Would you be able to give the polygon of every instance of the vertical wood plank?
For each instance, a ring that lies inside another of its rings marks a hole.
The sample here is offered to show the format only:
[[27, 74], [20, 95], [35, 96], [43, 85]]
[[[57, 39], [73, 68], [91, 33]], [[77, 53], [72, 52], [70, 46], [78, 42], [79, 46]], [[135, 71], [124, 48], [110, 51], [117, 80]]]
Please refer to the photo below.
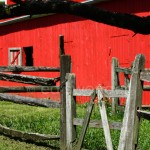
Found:
[[64, 44], [64, 37], [65, 36], [61, 35], [59, 37], [59, 44], [60, 56], [63, 55], [65, 55]]
[[60, 59], [61, 63], [59, 64], [61, 64], [60, 71], [60, 96], [61, 100], [60, 104], [61, 108], [60, 106], [61, 112], [61, 123], [60, 121], [61, 127], [60, 125], [61, 131], [61, 140], [60, 138], [61, 144], [61, 148], [62, 150], [66, 149], [66, 88], [65, 83], [66, 85], [66, 78], [65, 80], [66, 73], [69, 73], [70, 71], [71, 58], [70, 56], [62, 55]]
[[61, 130], [60, 137], [60, 146], [61, 150], [65, 150], [66, 148], [66, 88], [65, 84], [66, 82], [66, 78], [65, 80], [66, 73], [70, 73], [71, 65], [71, 57], [63, 54], [65, 53], [64, 50], [64, 41], [63, 36], [60, 36], [59, 43], [61, 44], [59, 45], [60, 51], [60, 101], [61, 99], [60, 104], [60, 110], [61, 114], [60, 119], [60, 132]]
[[81, 130], [81, 131], [78, 142], [76, 148], [76, 150], [81, 150], [81, 149], [83, 142], [86, 132], [90, 119], [92, 112], [94, 104], [94, 100], [96, 97], [96, 90], [94, 90], [91, 96], [91, 99], [88, 105], [86, 115], [84, 119], [83, 126]]
[[103, 91], [99, 90], [98, 91], [98, 99], [100, 114], [102, 122], [102, 124], [104, 132], [105, 140], [106, 140], [107, 150], [113, 150], [113, 147], [111, 138], [109, 125], [106, 111], [105, 102], [106, 101], [101, 100], [104, 98], [102, 93], [101, 92]]
[[142, 55], [137, 55], [135, 59], [132, 71], [132, 73], [129, 88], [129, 94], [127, 98], [124, 115], [123, 121], [123, 125], [121, 131], [119, 143], [118, 150], [135, 150], [137, 145], [138, 139], [139, 122], [139, 118], [137, 115], [137, 108], [138, 110], [141, 106], [142, 96], [142, 91], [143, 85], [141, 81], [140, 80], [140, 72], [144, 69], [145, 61], [145, 57]]
[[[119, 74], [120, 73], [116, 72], [116, 67], [120, 66], [119, 65], [118, 60], [117, 58], [112, 58], [112, 75], [111, 73], [112, 79], [112, 90], [115, 90], [120, 84], [119, 78]], [[120, 105], [119, 104], [119, 98], [112, 98], [112, 112], [115, 113], [116, 113], [116, 106]]]
[[73, 89], [74, 89], [76, 85], [75, 80], [75, 74], [67, 73], [66, 76], [67, 81], [66, 84], [66, 138], [67, 150], [72, 150], [73, 148], [72, 143], [76, 138], [76, 126], [73, 125], [73, 120], [76, 116], [76, 101], [74, 96], [73, 95]]

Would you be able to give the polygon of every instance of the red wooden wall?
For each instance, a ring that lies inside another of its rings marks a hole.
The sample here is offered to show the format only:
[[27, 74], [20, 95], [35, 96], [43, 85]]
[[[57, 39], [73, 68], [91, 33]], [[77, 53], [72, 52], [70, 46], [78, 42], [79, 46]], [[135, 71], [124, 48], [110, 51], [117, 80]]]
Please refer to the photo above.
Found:
[[[94, 88], [100, 85], [110, 88], [111, 86], [111, 63], [112, 57], [117, 57], [119, 60], [121, 66], [129, 66], [134, 59], [136, 54], [143, 53], [146, 57], [146, 67], [150, 67], [150, 36], [146, 35], [136, 34], [135, 37], [133, 32], [128, 30], [115, 27], [92, 21], [79, 17], [70, 15], [62, 14], [57, 14], [45, 17], [22, 22], [14, 24], [7, 26], [0, 27], [0, 52], [1, 54], [0, 65], [8, 65], [8, 47], [24, 47], [33, 46], [33, 50], [34, 66], [59, 66], [59, 56], [58, 37], [61, 33], [65, 38], [65, 49], [66, 53], [72, 56], [72, 70], [76, 75], [78, 88]], [[116, 11], [135, 14], [141, 16], [145, 16], [150, 15], [149, 8], [150, 2], [141, 0], [121, 0], [112, 0], [112, 1], [99, 4], [99, 7], [105, 8], [112, 11]], [[144, 92], [143, 104], [150, 104], [150, 94]], [[44, 76], [54, 76], [59, 74], [52, 74], [38, 73], [35, 75]], [[40, 95], [40, 97], [49, 97], [49, 93], [44, 93], [46, 94]], [[30, 96], [38, 96], [32, 94]], [[84, 101], [87, 99], [82, 99], [80, 100]]]

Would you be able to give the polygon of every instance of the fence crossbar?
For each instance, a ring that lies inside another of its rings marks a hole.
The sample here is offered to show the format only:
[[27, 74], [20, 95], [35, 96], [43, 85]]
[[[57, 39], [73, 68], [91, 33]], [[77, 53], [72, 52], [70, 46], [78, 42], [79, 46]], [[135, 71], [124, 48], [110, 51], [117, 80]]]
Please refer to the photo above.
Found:
[[35, 133], [30, 133], [24, 132], [17, 130], [6, 127], [2, 125], [0, 125], [0, 133], [1, 133], [8, 136], [15, 138], [18, 138], [24, 140], [38, 141], [41, 140], [59, 140], [60, 138], [60, 136], [56, 135], [50, 135]]
[[[115, 97], [119, 97], [126, 98], [128, 94], [128, 90], [105, 90], [104, 88], [103, 93], [104, 91], [104, 96], [107, 97], [111, 98]], [[73, 96], [90, 96], [92, 94], [93, 90], [91, 89], [73, 89]], [[96, 92], [97, 94], [97, 89]]]
[[58, 67], [46, 67], [40, 66], [42, 67], [27, 66], [0, 66], [0, 72], [34, 72], [32, 71], [37, 72], [60, 72], [60, 68]]

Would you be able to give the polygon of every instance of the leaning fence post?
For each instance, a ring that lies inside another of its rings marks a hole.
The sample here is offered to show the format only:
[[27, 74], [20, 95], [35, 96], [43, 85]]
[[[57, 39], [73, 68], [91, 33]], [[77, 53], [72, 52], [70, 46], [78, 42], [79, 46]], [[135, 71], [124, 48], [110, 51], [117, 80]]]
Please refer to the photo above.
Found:
[[141, 106], [142, 96], [143, 85], [141, 80], [140, 79], [140, 72], [144, 69], [145, 61], [145, 57], [142, 55], [137, 55], [133, 66], [132, 72], [129, 89], [129, 93], [126, 102], [125, 110], [124, 114], [123, 123], [121, 130], [120, 138], [119, 143], [118, 150], [134, 150], [137, 148], [138, 138], [139, 122], [140, 120], [137, 114], [137, 108], [138, 110]]
[[111, 138], [110, 129], [108, 121], [107, 113], [106, 112], [105, 101], [105, 97], [103, 95], [103, 90], [98, 89], [97, 91], [98, 93], [98, 97], [99, 109], [102, 122], [103, 130], [104, 130], [104, 134], [106, 142], [107, 149], [109, 150], [113, 150], [112, 140]]
[[86, 114], [84, 119], [83, 124], [80, 135], [79, 134], [79, 138], [76, 146], [76, 150], [81, 150], [85, 135], [90, 121], [90, 119], [92, 112], [94, 104], [94, 101], [97, 95], [96, 93], [96, 89], [94, 89], [91, 95], [91, 98], [88, 104]]
[[[120, 85], [119, 81], [120, 83], [119, 78], [119, 74], [120, 73], [116, 72], [116, 67], [120, 66], [119, 65], [118, 60], [117, 58], [112, 58], [112, 90], [114, 90]], [[112, 112], [115, 113], [116, 111], [116, 106], [120, 105], [119, 104], [119, 98], [112, 98]]]
[[61, 118], [60, 121], [60, 132], [61, 130], [60, 137], [60, 146], [61, 150], [65, 150], [66, 148], [66, 85], [65, 87], [66, 78], [65, 80], [66, 73], [70, 73], [71, 67], [71, 56], [65, 55], [64, 52], [64, 46], [63, 48], [64, 39], [62, 35], [60, 37], [60, 41], [59, 45], [60, 49], [60, 101], [61, 99], [60, 106], [61, 115], [60, 118]]
[[73, 124], [73, 120], [76, 116], [76, 100], [74, 96], [73, 95], [73, 89], [75, 89], [76, 83], [75, 78], [75, 74], [67, 73], [66, 76], [66, 81], [67, 79], [66, 86], [66, 138], [67, 150], [71, 150], [73, 149], [72, 142], [73, 144], [73, 140], [74, 142], [76, 138], [76, 128]]

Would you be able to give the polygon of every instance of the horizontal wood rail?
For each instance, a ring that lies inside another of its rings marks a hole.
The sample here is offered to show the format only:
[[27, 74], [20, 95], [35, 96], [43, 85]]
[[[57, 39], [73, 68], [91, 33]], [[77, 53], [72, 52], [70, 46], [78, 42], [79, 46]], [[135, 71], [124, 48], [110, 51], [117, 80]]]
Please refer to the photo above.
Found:
[[143, 88], [144, 91], [150, 91], [150, 86], [148, 85], [144, 85]]
[[138, 116], [139, 116], [145, 119], [150, 120], [150, 112], [141, 110], [137, 110]]
[[34, 76], [24, 75], [20, 74], [22, 75], [14, 74], [12, 74], [0, 73], [0, 80], [15, 82], [30, 84], [37, 85], [55, 85], [58, 80], [59, 82], [60, 78], [61, 77], [56, 78], [52, 78], [40, 77]]
[[150, 82], [150, 71], [143, 71], [145, 72], [141, 72], [140, 75], [140, 79], [143, 81]]
[[73, 89], [73, 96], [91, 96], [91, 95], [93, 92], [93, 90], [89, 89]]
[[150, 69], [148, 68], [143, 68], [145, 69], [141, 72], [150, 72]]
[[[103, 128], [101, 120], [90, 120], [89, 125], [89, 127], [99, 128]], [[111, 130], [112, 129], [120, 130], [122, 126], [122, 123], [120, 122], [109, 122], [109, 126]], [[77, 126], [83, 126], [83, 123], [84, 119], [74, 118], [73, 120], [73, 124]]]
[[15, 138], [19, 138], [23, 140], [37, 141], [42, 140], [59, 140], [60, 138], [60, 136], [56, 135], [50, 135], [35, 133], [28, 133], [12, 129], [9, 128], [4, 126], [0, 125], [0, 133], [1, 133], [8, 136]]
[[58, 86], [18, 86], [20, 87], [12, 86], [13, 87], [5, 86], [1, 86], [0, 89], [0, 93], [4, 93], [15, 92], [60, 92], [60, 87]]
[[[150, 85], [144, 85], [143, 87], [143, 91], [150, 91]], [[127, 88], [124, 86], [120, 86], [122, 87], [115, 87], [118, 89], [125, 90]]]
[[122, 72], [126, 74], [131, 74], [132, 72], [132, 70], [127, 68], [116, 67], [115, 70], [117, 72]]
[[43, 66], [39, 67], [35, 67], [31, 66], [33, 67], [29, 66], [0, 66], [0, 72], [34, 72], [32, 71], [37, 72], [60, 72], [60, 68], [58, 67], [41, 67]]
[[[131, 74], [132, 73], [132, 69], [130, 68], [116, 67], [115, 70], [117, 72], [122, 72], [126, 74]], [[150, 75], [150, 69], [145, 68], [141, 73], [142, 76], [144, 76]], [[142, 78], [143, 78], [144, 77], [142, 77]]]
[[[105, 97], [113, 98], [114, 97], [125, 97], [126, 98], [128, 94], [128, 91], [126, 90], [103, 90], [103, 93]], [[73, 89], [73, 96], [90, 96], [92, 94], [93, 90], [87, 89]]]
[[23, 104], [38, 106], [45, 107], [58, 108], [60, 107], [60, 103], [56, 102], [58, 101], [47, 100], [35, 98], [29, 97], [25, 97], [17, 95], [7, 94], [0, 93], [0, 101], [7, 101], [16, 103]]

